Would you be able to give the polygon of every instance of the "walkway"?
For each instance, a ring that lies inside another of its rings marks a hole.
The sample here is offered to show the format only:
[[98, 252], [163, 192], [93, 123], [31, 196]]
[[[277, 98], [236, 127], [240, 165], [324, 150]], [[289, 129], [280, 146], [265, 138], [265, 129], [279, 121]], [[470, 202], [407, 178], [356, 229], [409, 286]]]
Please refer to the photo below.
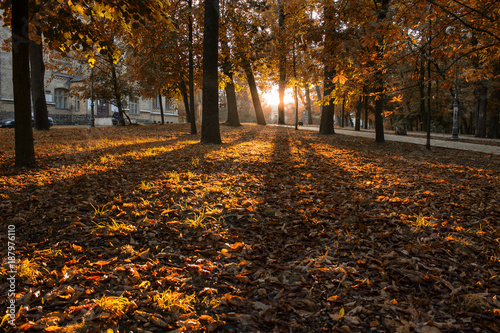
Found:
[[[500, 155], [500, 145], [490, 145], [477, 143], [470, 143], [458, 141], [451, 141], [440, 139], [438, 138], [444, 138], [449, 137], [452, 135], [431, 134], [431, 147], [436, 147], [453, 149], [473, 151], [491, 154]], [[412, 132], [408, 135], [405, 136], [401, 135], [397, 135], [385, 133], [384, 136], [386, 141], [390, 141], [403, 142], [421, 145], [426, 145], [426, 138], [424, 133]], [[335, 133], [343, 135], [347, 135], [370, 138], [375, 140], [375, 132], [371, 130], [354, 131], [353, 129], [350, 129], [335, 127]], [[311, 126], [300, 126], [298, 130], [307, 130], [318, 131], [319, 127], [315, 126]], [[466, 136], [468, 141], [486, 142], [489, 140]]]

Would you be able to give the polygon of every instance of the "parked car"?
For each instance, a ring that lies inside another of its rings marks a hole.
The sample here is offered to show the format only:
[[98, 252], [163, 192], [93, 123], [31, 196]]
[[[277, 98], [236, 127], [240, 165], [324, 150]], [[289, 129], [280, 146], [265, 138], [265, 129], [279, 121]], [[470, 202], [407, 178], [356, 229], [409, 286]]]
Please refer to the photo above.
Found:
[[[0, 122], [0, 127], [3, 128], [14, 128], [15, 126], [15, 120], [13, 119], [10, 119]], [[48, 117], [50, 127], [52, 127], [54, 124], [53, 119], [50, 117]], [[32, 118], [32, 126], [34, 126], [35, 122], [34, 123], [34, 118]]]
[[7, 119], [9, 120], [5, 120], [0, 123], [0, 127], [3, 128], [14, 128], [15, 124], [15, 121], [12, 119]]

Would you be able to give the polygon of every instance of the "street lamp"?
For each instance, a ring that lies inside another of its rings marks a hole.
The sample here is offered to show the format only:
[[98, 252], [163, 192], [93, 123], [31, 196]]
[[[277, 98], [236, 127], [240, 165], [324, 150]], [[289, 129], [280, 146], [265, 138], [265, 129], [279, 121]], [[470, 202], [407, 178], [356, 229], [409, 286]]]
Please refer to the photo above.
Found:
[[[453, 119], [452, 136], [451, 140], [457, 141], [459, 140], [458, 133], [458, 113], [459, 109], [458, 94], [458, 50], [455, 50], [455, 90], [454, 94], [453, 113]], [[454, 29], [456, 29], [452, 26], [448, 26], [445, 33], [449, 34], [453, 33]], [[458, 47], [458, 43], [456, 41], [456, 48]]]

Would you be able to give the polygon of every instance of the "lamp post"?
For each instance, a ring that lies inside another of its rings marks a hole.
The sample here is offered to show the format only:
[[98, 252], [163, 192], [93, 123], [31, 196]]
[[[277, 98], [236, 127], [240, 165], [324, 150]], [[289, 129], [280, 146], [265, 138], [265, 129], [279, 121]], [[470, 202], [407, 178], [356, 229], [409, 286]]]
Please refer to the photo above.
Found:
[[[452, 136], [451, 140], [458, 141], [459, 139], [458, 132], [458, 113], [459, 109], [458, 94], [458, 52], [459, 51], [455, 50], [455, 87], [453, 107], [453, 119]], [[455, 29], [453, 26], [450, 26], [446, 28], [446, 32], [447, 34], [451, 34], [453, 33]], [[455, 49], [457, 49], [458, 45], [457, 41], [456, 44]]]
[[94, 70], [92, 66], [91, 69], [91, 122], [90, 126], [93, 127], [95, 127], [95, 123], [94, 106], [94, 85], [93, 78]]

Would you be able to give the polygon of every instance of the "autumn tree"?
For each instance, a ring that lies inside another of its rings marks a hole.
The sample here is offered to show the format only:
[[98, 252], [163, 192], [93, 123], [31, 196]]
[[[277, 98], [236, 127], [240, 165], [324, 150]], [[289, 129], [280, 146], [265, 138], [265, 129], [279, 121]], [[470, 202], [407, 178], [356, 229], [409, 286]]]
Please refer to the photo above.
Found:
[[202, 116], [201, 143], [210, 143], [221, 144], [219, 121], [218, 78], [218, 45], [219, 23], [219, 5], [218, 0], [204, 0], [204, 26], [203, 49], [203, 87]]
[[15, 123], [15, 166], [26, 166], [35, 164], [35, 155], [33, 143], [33, 134], [31, 126], [31, 103], [30, 98], [26, 98], [26, 92], [30, 92], [29, 51], [29, 27], [28, 22], [29, 8], [28, 10], [29, 0], [12, 1], [12, 18], [11, 22], [12, 30], [12, 51], [13, 79]]

